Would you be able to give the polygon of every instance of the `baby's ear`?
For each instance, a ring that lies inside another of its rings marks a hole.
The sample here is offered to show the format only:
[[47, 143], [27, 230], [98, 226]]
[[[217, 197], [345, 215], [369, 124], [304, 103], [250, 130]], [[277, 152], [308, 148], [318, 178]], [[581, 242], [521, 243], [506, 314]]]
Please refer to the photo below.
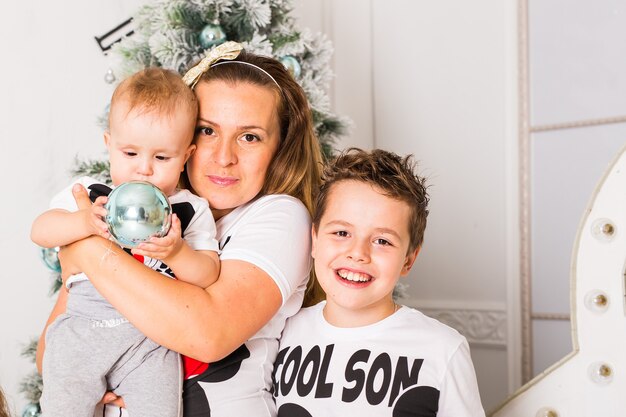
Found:
[[110, 132], [107, 130], [105, 130], [103, 135], [104, 139], [105, 146], [107, 146], [108, 147], [110, 139]]
[[185, 155], [185, 163], [187, 162], [191, 155], [195, 152], [196, 148], [196, 146], [195, 144], [191, 144], [188, 148]]
[[407, 254], [403, 267], [401, 271], [401, 276], [406, 276], [409, 272], [413, 265], [421, 249], [421, 245], [414, 250]]

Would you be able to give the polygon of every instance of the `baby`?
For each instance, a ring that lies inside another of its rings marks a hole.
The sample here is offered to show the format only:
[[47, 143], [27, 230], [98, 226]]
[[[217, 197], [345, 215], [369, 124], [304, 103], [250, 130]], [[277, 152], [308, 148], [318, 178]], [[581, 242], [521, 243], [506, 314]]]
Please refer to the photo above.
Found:
[[[109, 117], [109, 128], [104, 137], [109, 156], [111, 178], [114, 186], [130, 181], [147, 181], [160, 188], [169, 199], [173, 211], [170, 231], [164, 237], [153, 237], [132, 249], [133, 256], [146, 265], [168, 276], [205, 288], [214, 283], [220, 272], [215, 224], [206, 200], [178, 188], [179, 177], [186, 162], [195, 149], [193, 142], [198, 106], [194, 93], [175, 72], [157, 68], [148, 68], [137, 73], [120, 83], [112, 96]], [[92, 417], [96, 405], [107, 389], [122, 396], [131, 417], [174, 417], [182, 415], [181, 397], [182, 373], [179, 355], [157, 344], [143, 335], [105, 300], [84, 274], [70, 276], [61, 291], [67, 291], [67, 310], [47, 327], [42, 371], [44, 385], [41, 401], [42, 412], [45, 417]], [[47, 248], [66, 245], [92, 235], [110, 237], [107, 225], [103, 220], [107, 213], [104, 207], [110, 188], [91, 178], [83, 177], [53, 198], [50, 209], [37, 218], [32, 227], [31, 238], [38, 245]], [[78, 184], [86, 188], [93, 203], [90, 209], [78, 211], [70, 190]], [[116, 262], [113, 258], [102, 262]]]

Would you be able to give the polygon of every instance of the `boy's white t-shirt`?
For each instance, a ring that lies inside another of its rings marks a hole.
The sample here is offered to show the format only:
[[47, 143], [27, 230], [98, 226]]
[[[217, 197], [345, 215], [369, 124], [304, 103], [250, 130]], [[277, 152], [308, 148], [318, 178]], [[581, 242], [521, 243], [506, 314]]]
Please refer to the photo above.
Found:
[[428, 416], [449, 417], [483, 417], [484, 414], [466, 339], [455, 330], [411, 308], [403, 307], [390, 316], [375, 324], [354, 328], [338, 328], [328, 323], [323, 316], [324, 301], [312, 307], [303, 309], [296, 315], [288, 320], [282, 335], [273, 375], [274, 391], [279, 417], [326, 417], [337, 416], [424, 417]]

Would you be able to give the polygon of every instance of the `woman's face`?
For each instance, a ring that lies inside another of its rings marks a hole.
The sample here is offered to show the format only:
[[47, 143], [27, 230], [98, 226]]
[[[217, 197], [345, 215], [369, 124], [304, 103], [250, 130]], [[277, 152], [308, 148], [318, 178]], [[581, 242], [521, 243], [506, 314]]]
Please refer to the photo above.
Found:
[[199, 113], [196, 129], [196, 148], [187, 165], [188, 176], [192, 187], [200, 196], [207, 199], [216, 219], [230, 212], [235, 208], [252, 200], [262, 189], [267, 170], [279, 144], [280, 138], [280, 130], [277, 112], [278, 99], [272, 90], [245, 82], [231, 84], [218, 80], [207, 82], [201, 82], [194, 88], [199, 101]]

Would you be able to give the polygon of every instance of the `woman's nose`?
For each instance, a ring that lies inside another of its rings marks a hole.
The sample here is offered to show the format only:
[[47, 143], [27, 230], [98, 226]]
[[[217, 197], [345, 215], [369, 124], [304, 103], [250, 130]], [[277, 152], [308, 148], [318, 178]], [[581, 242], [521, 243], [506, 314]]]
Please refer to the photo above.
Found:
[[218, 140], [214, 149], [214, 160], [218, 165], [223, 166], [227, 166], [236, 163], [236, 144], [229, 140], [223, 139]]

